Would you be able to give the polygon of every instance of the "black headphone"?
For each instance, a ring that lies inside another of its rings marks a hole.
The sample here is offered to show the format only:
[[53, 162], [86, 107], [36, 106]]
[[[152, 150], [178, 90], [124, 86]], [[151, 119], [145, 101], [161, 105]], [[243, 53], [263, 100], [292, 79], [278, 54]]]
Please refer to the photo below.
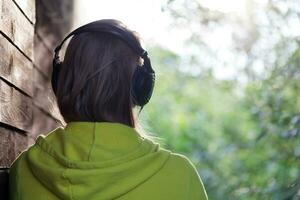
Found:
[[89, 23], [78, 28], [69, 33], [55, 49], [54, 51], [53, 68], [51, 83], [55, 95], [57, 91], [57, 86], [59, 74], [62, 66], [62, 63], [59, 58], [59, 52], [63, 44], [69, 37], [85, 32], [99, 32], [111, 34], [115, 36], [123, 41], [133, 49], [143, 60], [143, 65], [138, 65], [133, 75], [133, 77], [131, 89], [131, 93], [133, 100], [134, 105], [143, 106], [148, 103], [152, 95], [153, 90], [155, 81], [155, 73], [151, 65], [150, 59], [147, 52], [141, 46], [137, 40], [131, 32], [129, 32], [118, 20], [102, 19], [104, 20], [99, 20]]

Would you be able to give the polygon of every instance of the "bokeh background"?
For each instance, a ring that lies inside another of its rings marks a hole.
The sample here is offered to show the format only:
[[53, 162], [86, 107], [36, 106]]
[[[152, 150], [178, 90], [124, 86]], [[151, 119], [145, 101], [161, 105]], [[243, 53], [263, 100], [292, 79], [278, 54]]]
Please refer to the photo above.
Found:
[[[21, 1], [15, 0], [13, 2], [24, 15], [31, 22], [32, 32], [34, 26], [34, 60], [24, 49], [23, 53], [32, 63], [34, 73], [33, 94], [28, 93], [33, 100], [33, 125], [31, 131], [35, 137], [29, 135], [29, 141], [22, 143], [22, 149], [33, 143], [37, 135], [46, 132], [56, 126], [61, 119], [58, 115], [54, 97], [49, 88], [52, 49], [68, 31], [91, 21], [104, 18], [113, 18], [118, 19], [140, 34], [143, 44], [150, 54], [157, 78], [155, 90], [151, 101], [140, 114], [139, 122], [148, 133], [157, 137], [162, 146], [187, 156], [192, 160], [197, 168], [211, 200], [237, 199], [254, 200], [266, 199], [283, 200], [300, 200], [300, 0], [128, 0], [124, 1], [116, 0], [106, 1], [102, 0], [46, 1], [35, 1], [36, 15], [30, 18]], [[13, 125], [17, 130], [6, 124], [12, 124], [10, 119], [6, 121], [0, 114], [0, 136], [14, 141], [28, 129], [19, 124]], [[15, 141], [11, 147], [1, 142], [1, 149], [10, 149], [20, 147]], [[17, 39], [8, 39], [19, 51], [23, 50]], [[1, 167], [10, 163], [18, 152], [7, 158], [8, 162], [1, 160]], [[8, 80], [1, 77], [2, 87]], [[8, 32], [2, 30], [0, 34], [9, 36]], [[22, 88], [16, 82], [15, 86], [4, 86]], [[15, 132], [22, 132], [10, 139]], [[41, 82], [49, 85], [41, 88]], [[12, 0], [2, 0], [8, 4]], [[5, 27], [1, 21], [0, 28]], [[21, 28], [15, 28], [17, 33]], [[7, 130], [13, 130], [10, 135]]]

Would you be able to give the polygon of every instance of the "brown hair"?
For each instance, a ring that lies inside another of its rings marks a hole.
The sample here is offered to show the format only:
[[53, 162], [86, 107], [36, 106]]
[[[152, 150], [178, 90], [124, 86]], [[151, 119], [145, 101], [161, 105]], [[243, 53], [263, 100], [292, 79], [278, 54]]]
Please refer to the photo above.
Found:
[[[61, 71], [59, 76], [56, 96], [60, 111], [66, 122], [75, 121], [112, 122], [122, 123], [135, 128], [135, 122], [132, 109], [134, 104], [130, 93], [133, 73], [139, 61], [139, 55], [130, 48], [126, 43], [115, 36], [107, 33], [93, 32], [86, 32], [73, 36], [67, 48]], [[129, 33], [133, 34], [135, 39], [140, 43], [136, 33], [126, 29]], [[115, 20], [111, 20], [106, 23], [121, 23]]]

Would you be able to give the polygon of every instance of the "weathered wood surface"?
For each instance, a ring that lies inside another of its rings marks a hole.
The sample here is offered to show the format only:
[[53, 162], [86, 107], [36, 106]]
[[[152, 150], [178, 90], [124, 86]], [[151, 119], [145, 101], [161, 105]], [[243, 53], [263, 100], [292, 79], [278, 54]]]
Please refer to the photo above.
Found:
[[0, 76], [20, 89], [30, 96], [34, 95], [33, 94], [33, 84], [32, 86], [33, 80], [32, 81], [33, 73], [33, 64], [8, 41], [4, 36], [0, 34], [0, 56], [1, 54], [0, 61]]
[[[50, 80], [51, 82], [52, 68], [53, 50], [69, 30], [71, 25], [73, 1], [66, 1], [56, 0], [50, 1], [44, 0], [36, 1], [36, 21], [34, 41], [34, 53], [35, 51], [34, 60], [34, 97], [34, 105], [35, 105], [49, 115], [48, 117], [51, 117], [57, 119], [63, 123], [63, 119], [61, 115], [57, 106], [56, 100], [51, 87]], [[57, 5], [61, 5], [58, 7]]]
[[35, 22], [35, 0], [13, 0], [18, 6], [20, 9], [26, 16], [30, 21], [33, 25]]
[[61, 40], [70, 29], [72, 18], [72, 14], [73, 0], [10, 0], [0, 0], [0, 52], [1, 56], [0, 61], [0, 167], [9, 167], [19, 154], [35, 142], [36, 137], [41, 134], [46, 134], [61, 125], [65, 125], [56, 103], [56, 100], [51, 88], [50, 81], [52, 70], [52, 50]]
[[0, 155], [0, 166], [4, 167], [9, 167], [10, 165], [13, 161], [15, 157], [14, 146], [14, 141], [12, 141], [13, 133], [11, 130], [0, 127], [0, 144], [1, 148]]
[[31, 135], [30, 133], [29, 138], [31, 138], [31, 140], [29, 140], [29, 144], [33, 142], [37, 137], [38, 135], [42, 134], [46, 135], [51, 131], [59, 126], [61, 126], [59, 122], [50, 116], [49, 115], [49, 114], [40, 109], [35, 106], [34, 105], [33, 112], [33, 125]]
[[32, 119], [32, 102], [31, 98], [23, 94], [19, 91], [4, 81], [0, 79], [0, 122], [10, 125], [24, 131], [29, 132], [31, 131]]
[[43, 76], [41, 72], [34, 68], [33, 72], [34, 76], [33, 75], [34, 85], [34, 105], [35, 105], [45, 112], [49, 114], [49, 118], [51, 115], [51, 117], [61, 121], [63, 121], [63, 117], [61, 115], [57, 105], [56, 99], [51, 87], [50, 79], [48, 79], [44, 76]]
[[40, 36], [49, 49], [54, 49], [58, 44], [63, 37], [65, 37], [66, 33], [69, 32], [70, 28], [72, 24], [73, 11], [74, 1], [72, 0], [37, 0], [36, 3], [36, 19], [35, 33]]
[[44, 42], [39, 36], [35, 34], [34, 39], [34, 53], [35, 51], [34, 58], [34, 64], [43, 74], [43, 75], [49, 79], [50, 79], [52, 72], [52, 61], [53, 55], [49, 48], [48, 48]]
[[1, 16], [0, 25], [0, 31], [2, 32], [17, 46], [28, 58], [32, 60], [33, 58], [33, 43], [34, 27], [30, 22], [29, 20], [25, 18], [23, 14], [17, 6], [12, 0], [1, 0], [0, 3], [0, 18]]
[[18, 155], [23, 151], [27, 149], [28, 143], [26, 135], [18, 133], [18, 132], [0, 126], [0, 144], [1, 148], [0, 155], [0, 166], [3, 167], [10, 167], [10, 166]]

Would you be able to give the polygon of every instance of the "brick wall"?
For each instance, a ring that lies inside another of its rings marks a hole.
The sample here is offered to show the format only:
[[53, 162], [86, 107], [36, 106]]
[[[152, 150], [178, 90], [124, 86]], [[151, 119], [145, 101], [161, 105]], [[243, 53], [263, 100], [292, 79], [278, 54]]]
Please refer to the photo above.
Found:
[[37, 136], [42, 133], [46, 133], [60, 125], [64, 125], [63, 121], [56, 104], [54, 95], [51, 89], [50, 81], [52, 70], [51, 66], [53, 54], [53, 49], [69, 30], [72, 23], [73, 0], [0, 0], [0, 96], [0, 194], [3, 189], [3, 179], [7, 176], [3, 175], [4, 169], [9, 167], [15, 158], [25, 149], [34, 142]]

